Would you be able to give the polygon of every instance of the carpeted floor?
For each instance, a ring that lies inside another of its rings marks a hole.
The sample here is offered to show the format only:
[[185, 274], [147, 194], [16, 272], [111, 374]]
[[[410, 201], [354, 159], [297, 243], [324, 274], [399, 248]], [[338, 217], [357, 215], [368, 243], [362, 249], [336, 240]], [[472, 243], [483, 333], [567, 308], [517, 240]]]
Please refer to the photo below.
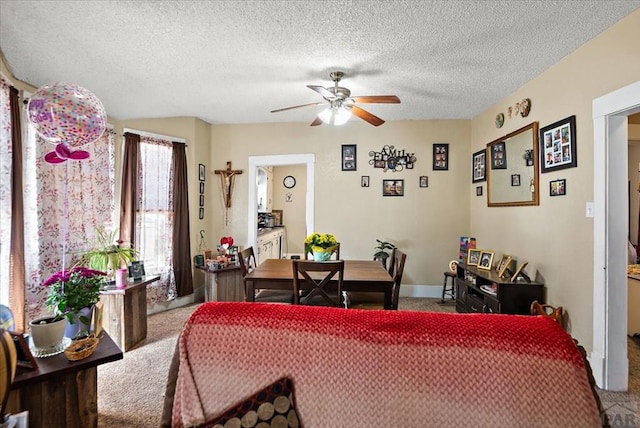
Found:
[[[177, 337], [184, 323], [198, 305], [193, 305], [148, 316], [148, 337], [142, 344], [124, 354], [124, 359], [103, 365], [98, 367], [98, 391], [99, 427], [158, 427], [160, 423], [166, 378]], [[640, 407], [640, 347], [629, 338], [630, 389], [628, 393], [618, 393], [606, 391], [598, 391], [605, 409], [606, 409], [613, 426], [637, 426], [639, 421], [637, 414]], [[455, 312], [455, 304], [452, 300], [440, 305], [439, 299], [433, 299], [400, 297], [399, 310], [414, 310], [440, 312]], [[627, 424], [633, 420], [633, 425]]]

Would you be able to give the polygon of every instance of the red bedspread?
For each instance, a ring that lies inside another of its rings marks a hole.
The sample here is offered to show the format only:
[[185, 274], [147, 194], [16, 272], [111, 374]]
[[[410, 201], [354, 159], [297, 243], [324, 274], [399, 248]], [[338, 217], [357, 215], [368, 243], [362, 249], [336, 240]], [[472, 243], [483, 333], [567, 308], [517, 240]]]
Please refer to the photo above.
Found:
[[600, 425], [598, 408], [588, 381], [585, 365], [575, 343], [557, 324], [543, 317], [506, 315], [454, 314], [402, 311], [362, 310], [251, 303], [205, 303], [196, 310], [186, 324], [179, 341], [180, 363], [173, 408], [173, 426], [190, 426], [210, 419], [283, 376], [292, 378], [300, 422], [305, 427], [434, 427], [449, 426], [536, 427], [567, 426], [584, 427]]

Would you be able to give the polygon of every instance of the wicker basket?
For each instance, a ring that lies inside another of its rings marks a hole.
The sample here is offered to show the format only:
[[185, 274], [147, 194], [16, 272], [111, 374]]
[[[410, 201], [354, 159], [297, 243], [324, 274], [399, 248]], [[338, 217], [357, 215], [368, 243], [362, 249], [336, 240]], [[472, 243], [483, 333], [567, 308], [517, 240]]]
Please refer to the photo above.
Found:
[[65, 355], [69, 361], [75, 361], [83, 359], [89, 357], [93, 353], [99, 342], [99, 338], [91, 337], [91, 336], [84, 339], [79, 340], [75, 341], [64, 350]]

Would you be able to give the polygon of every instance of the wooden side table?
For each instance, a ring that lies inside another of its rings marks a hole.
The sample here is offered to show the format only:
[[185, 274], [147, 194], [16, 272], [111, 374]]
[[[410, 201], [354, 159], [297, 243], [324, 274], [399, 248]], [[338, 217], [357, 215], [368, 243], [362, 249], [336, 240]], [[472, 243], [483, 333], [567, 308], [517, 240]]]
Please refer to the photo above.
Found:
[[205, 301], [245, 301], [245, 295], [244, 284], [240, 267], [239, 265], [232, 265], [221, 269], [215, 270], [209, 270], [204, 267], [197, 266], [197, 269], [203, 270], [205, 277]]
[[111, 288], [101, 291], [100, 300], [103, 305], [102, 326], [122, 350], [126, 352], [145, 338], [147, 334], [147, 285], [160, 280], [160, 275], [147, 276], [140, 280], [128, 281], [126, 288]]
[[20, 367], [12, 383], [6, 411], [13, 414], [25, 411], [29, 412], [29, 428], [50, 427], [97, 427], [98, 419], [97, 392], [97, 365], [123, 359], [123, 353], [107, 333], [103, 333], [100, 338], [100, 342], [91, 356], [78, 361], [69, 361], [63, 353], [45, 358], [37, 358], [38, 370], [28, 370]]

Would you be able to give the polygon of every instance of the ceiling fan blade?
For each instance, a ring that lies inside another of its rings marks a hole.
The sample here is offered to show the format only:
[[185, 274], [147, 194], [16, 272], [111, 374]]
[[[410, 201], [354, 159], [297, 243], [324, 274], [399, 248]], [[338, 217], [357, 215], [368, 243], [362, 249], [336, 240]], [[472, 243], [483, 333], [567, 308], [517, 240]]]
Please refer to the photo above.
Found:
[[381, 95], [377, 96], [361, 96], [351, 97], [355, 102], [360, 103], [401, 103], [400, 99], [394, 95]]
[[335, 94], [326, 89], [325, 87], [316, 85], [307, 85], [307, 87], [317, 92], [325, 98], [331, 100], [336, 98]]
[[300, 105], [293, 106], [279, 109], [273, 110], [270, 112], [273, 113], [289, 110], [298, 108], [302, 107], [318, 105], [324, 104], [324, 102], [314, 102], [316, 103], [311, 103]]
[[314, 120], [310, 125], [311, 126], [317, 126], [322, 124], [323, 123], [321, 119], [317, 116]]
[[385, 122], [385, 121], [369, 112], [359, 107], [355, 106], [350, 107], [352, 113], [358, 117], [366, 121], [375, 126], [379, 126]]

